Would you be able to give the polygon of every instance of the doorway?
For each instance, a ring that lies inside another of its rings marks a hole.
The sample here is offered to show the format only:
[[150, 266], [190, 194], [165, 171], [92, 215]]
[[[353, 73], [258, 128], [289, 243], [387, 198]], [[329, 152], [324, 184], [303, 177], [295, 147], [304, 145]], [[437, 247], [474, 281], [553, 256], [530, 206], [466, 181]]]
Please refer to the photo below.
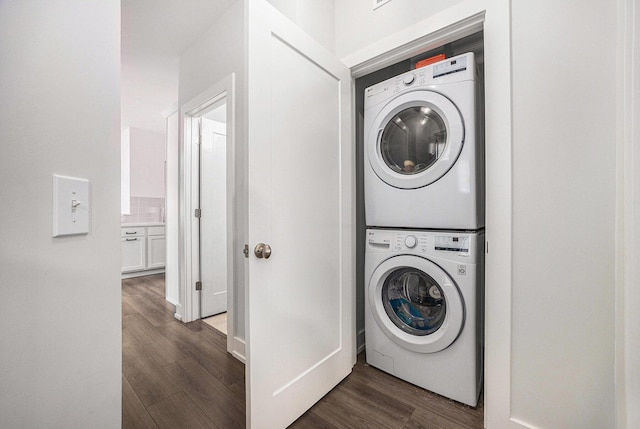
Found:
[[232, 74], [182, 106], [181, 115], [183, 126], [182, 164], [183, 170], [181, 177], [183, 194], [181, 215], [182, 219], [180, 233], [183, 238], [181, 245], [183, 249], [181, 289], [184, 306], [183, 322], [188, 322], [220, 314], [226, 314], [227, 351], [244, 363], [244, 339], [237, 337], [234, 323], [236, 319], [235, 290], [237, 277], [234, 268], [237, 263], [233, 250], [236, 232], [234, 210], [235, 181], [234, 176], [235, 143], [234, 138], [234, 75]]
[[228, 285], [227, 278], [228, 255], [227, 248], [227, 220], [226, 216], [227, 200], [226, 173], [226, 98], [215, 105], [210, 110], [198, 118], [200, 139], [199, 150], [199, 231], [200, 299], [199, 318], [203, 319], [227, 312]]

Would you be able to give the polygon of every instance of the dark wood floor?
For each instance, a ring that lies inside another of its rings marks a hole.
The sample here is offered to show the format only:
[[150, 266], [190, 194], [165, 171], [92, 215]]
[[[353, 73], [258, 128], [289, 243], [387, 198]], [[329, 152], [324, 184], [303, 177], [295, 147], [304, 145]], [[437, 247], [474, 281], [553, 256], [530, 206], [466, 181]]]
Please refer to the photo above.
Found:
[[[228, 429], [245, 428], [244, 366], [226, 352], [226, 336], [201, 321], [185, 324], [173, 318], [174, 308], [164, 300], [164, 276], [157, 275], [122, 280], [123, 309], [123, 399], [122, 428], [207, 428]], [[483, 407], [473, 409], [403, 382], [366, 364], [364, 354], [360, 354], [353, 373], [290, 427], [296, 429], [478, 429], [483, 427]]]

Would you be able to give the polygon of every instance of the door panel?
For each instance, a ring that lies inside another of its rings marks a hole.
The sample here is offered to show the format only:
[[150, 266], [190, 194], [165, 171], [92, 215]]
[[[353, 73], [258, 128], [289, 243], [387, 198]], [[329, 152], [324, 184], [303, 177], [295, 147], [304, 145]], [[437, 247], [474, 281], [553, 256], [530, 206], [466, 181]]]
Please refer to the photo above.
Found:
[[226, 161], [226, 127], [224, 123], [218, 122], [202, 117], [202, 136], [200, 148], [200, 206], [202, 210], [202, 216], [200, 220], [200, 266], [202, 286], [201, 299], [201, 318], [221, 313], [227, 311], [227, 267], [228, 263], [227, 252]]
[[[248, 262], [248, 352], [247, 369], [248, 427], [254, 428], [285, 428], [349, 374], [355, 361], [353, 183], [353, 147], [351, 139], [351, 78], [347, 68], [262, 0], [248, 1], [249, 120], [248, 201], [248, 241], [251, 252]], [[269, 259], [255, 257], [252, 250], [260, 241], [270, 245], [273, 253]]]

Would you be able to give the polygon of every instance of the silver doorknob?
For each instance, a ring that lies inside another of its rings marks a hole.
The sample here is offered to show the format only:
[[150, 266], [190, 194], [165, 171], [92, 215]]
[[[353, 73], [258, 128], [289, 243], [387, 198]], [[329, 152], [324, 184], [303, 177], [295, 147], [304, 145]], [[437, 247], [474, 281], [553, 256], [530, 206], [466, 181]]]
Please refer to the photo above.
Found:
[[268, 259], [271, 255], [271, 247], [267, 244], [262, 243], [258, 243], [255, 247], [254, 249], [254, 253], [257, 258], [261, 258]]

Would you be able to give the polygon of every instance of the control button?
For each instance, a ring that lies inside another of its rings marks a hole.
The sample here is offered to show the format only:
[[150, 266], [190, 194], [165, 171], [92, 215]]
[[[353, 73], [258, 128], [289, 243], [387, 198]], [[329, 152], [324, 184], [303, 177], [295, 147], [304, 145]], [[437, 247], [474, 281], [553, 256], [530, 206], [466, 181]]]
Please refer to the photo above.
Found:
[[403, 82], [405, 85], [409, 85], [413, 83], [415, 79], [415, 75], [413, 74], [409, 74], [403, 78]]
[[405, 245], [409, 248], [414, 248], [417, 244], [417, 240], [415, 236], [411, 235], [410, 235], [405, 238]]

